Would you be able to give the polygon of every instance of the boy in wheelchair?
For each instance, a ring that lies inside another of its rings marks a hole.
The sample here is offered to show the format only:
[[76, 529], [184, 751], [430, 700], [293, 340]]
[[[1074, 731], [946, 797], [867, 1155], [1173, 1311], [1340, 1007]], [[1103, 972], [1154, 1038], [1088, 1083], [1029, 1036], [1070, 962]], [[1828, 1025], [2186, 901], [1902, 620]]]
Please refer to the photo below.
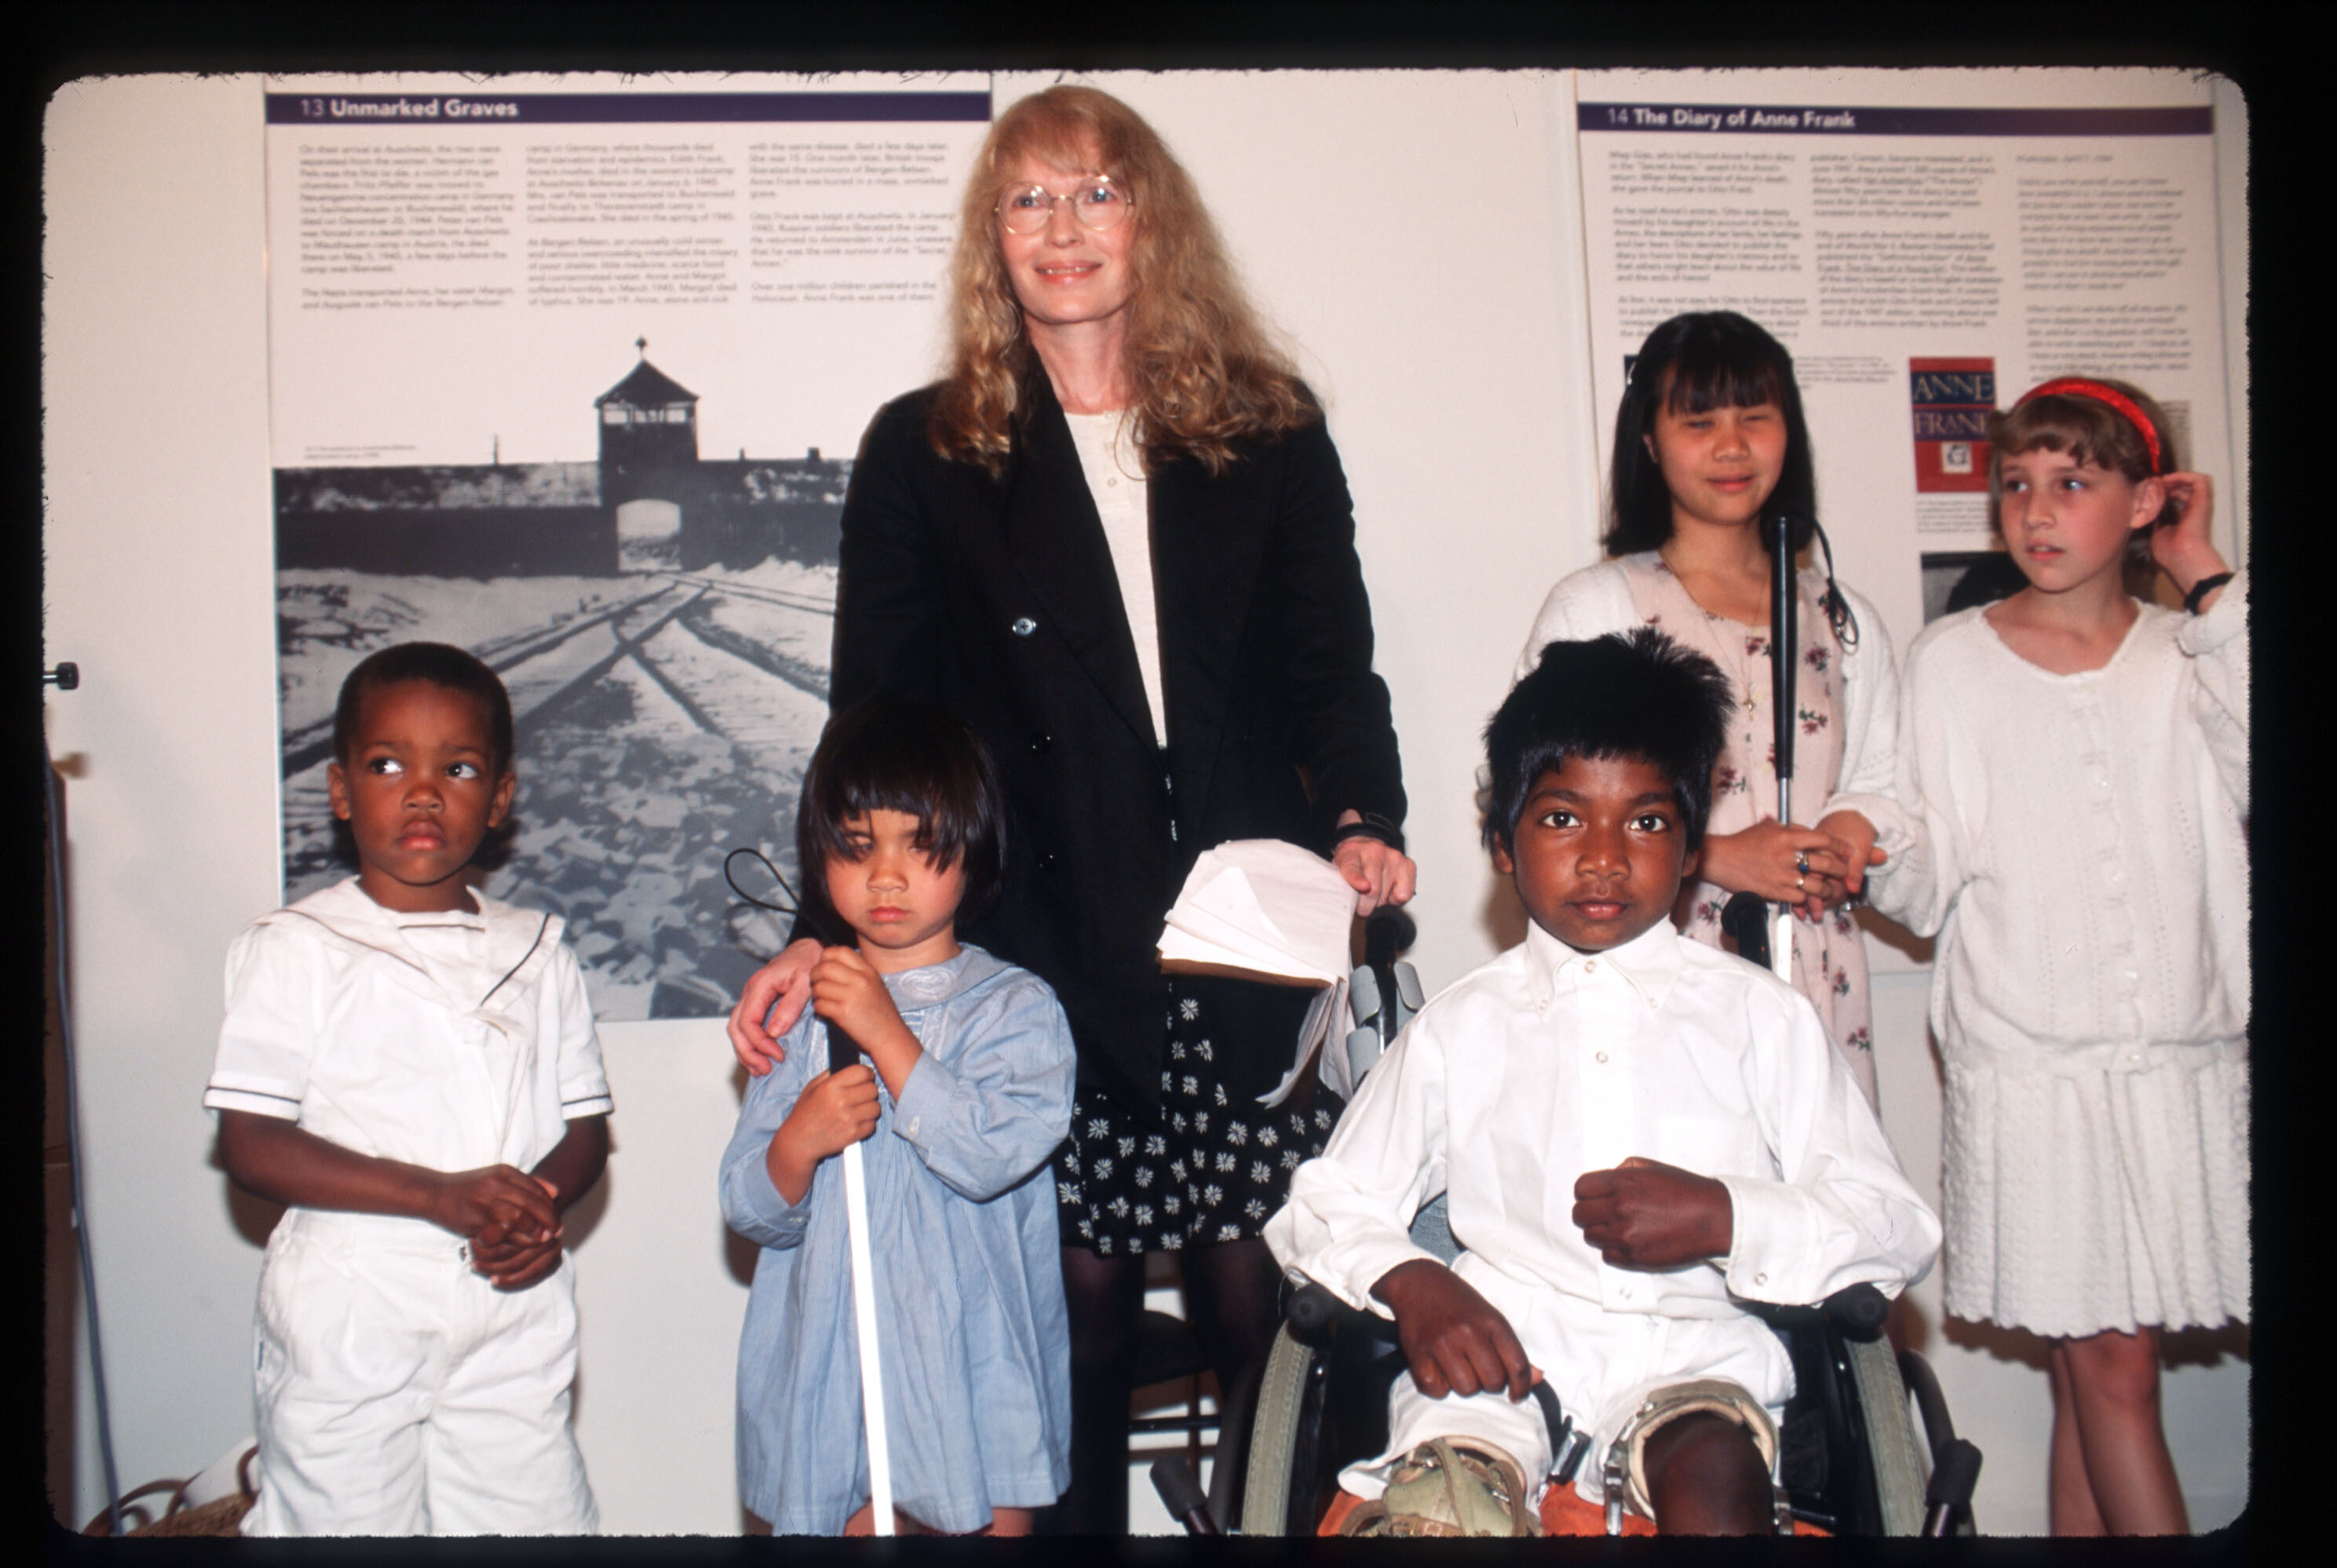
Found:
[[[1532, 922], [1525, 941], [1446, 989], [1423, 1010], [1364, 1082], [1321, 1157], [1302, 1166], [1265, 1236], [1278, 1260], [1355, 1307], [1393, 1319], [1407, 1368], [1390, 1395], [1388, 1450], [1343, 1471], [1342, 1486], [1368, 1501], [1348, 1515], [1348, 1533], [1457, 1533], [1506, 1512], [1513, 1534], [1532, 1531], [1552, 1437], [1528, 1390], [1545, 1378], [1591, 1441], [1576, 1491], [1599, 1505], [1612, 1475], [1629, 1507], [1667, 1534], [1767, 1533], [1772, 1527], [1776, 1430], [1794, 1378], [1781, 1341], [1739, 1302], [1810, 1303], [1862, 1281], [1893, 1294], [1928, 1271], [1941, 1242], [1940, 1222], [1907, 1183], [1884, 1134], [1806, 1001], [1764, 969], [1678, 937], [1669, 916], [1699, 852], [1731, 698], [1716, 667], [1648, 628], [1584, 643], [1551, 643], [1486, 730], [1492, 789], [1484, 833], [1496, 872], [1511, 878]], [[1411, 1242], [1407, 1224], [1441, 1191], [1462, 1252], [1449, 1267]]]

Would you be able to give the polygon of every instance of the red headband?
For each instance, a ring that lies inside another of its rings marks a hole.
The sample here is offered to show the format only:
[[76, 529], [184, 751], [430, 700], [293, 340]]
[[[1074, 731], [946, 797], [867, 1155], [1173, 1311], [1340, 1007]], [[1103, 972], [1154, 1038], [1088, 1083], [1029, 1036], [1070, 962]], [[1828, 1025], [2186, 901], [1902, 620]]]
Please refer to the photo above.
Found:
[[2107, 405], [2126, 418], [2141, 433], [2150, 458], [2150, 472], [2155, 475], [2163, 472], [2163, 463], [2160, 440], [2154, 424], [2132, 399], [2105, 384], [2082, 378], [2070, 377], [2049, 380], [2024, 394], [2015, 404], [2015, 409], [2042, 395], [2071, 395], [2088, 398]]

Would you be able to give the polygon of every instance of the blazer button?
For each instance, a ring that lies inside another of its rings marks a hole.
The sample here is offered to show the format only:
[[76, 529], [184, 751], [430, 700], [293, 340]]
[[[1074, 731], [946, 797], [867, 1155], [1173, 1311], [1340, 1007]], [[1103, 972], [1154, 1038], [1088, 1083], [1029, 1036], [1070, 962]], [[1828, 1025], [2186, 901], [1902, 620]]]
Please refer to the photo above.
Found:
[[1035, 863], [1040, 871], [1051, 872], [1057, 868], [1058, 857], [1053, 852], [1041, 852], [1036, 857]]
[[1032, 735], [1029, 742], [1030, 750], [1035, 755], [1044, 755], [1051, 749], [1052, 743], [1051, 735], [1044, 734]]
[[1017, 618], [1012, 624], [1010, 628], [1014, 635], [1026, 638], [1033, 634], [1037, 628], [1037, 622], [1032, 618], [1025, 616]]

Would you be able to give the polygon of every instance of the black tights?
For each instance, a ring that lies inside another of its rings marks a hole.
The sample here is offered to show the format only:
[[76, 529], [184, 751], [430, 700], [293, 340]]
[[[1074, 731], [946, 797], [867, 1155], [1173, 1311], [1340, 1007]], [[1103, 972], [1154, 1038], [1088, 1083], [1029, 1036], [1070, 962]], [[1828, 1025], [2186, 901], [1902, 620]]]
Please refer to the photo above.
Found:
[[[1071, 1345], [1071, 1481], [1056, 1511], [1056, 1533], [1125, 1535], [1128, 1530], [1129, 1431], [1130, 1383], [1144, 1296], [1145, 1255], [1106, 1257], [1068, 1245], [1061, 1251]], [[1232, 1390], [1245, 1371], [1266, 1354], [1276, 1328], [1279, 1272], [1263, 1239], [1252, 1238], [1191, 1248], [1179, 1252], [1186, 1314], [1224, 1390]]]

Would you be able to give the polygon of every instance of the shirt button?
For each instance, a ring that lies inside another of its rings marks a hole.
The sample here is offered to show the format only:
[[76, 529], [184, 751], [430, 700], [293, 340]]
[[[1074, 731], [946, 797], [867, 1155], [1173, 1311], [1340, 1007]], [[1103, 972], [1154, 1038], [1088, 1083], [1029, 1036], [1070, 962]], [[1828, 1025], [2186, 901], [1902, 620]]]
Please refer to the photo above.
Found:
[[1754, 1282], [1757, 1285], [1765, 1285], [1767, 1281], [1766, 1272], [1756, 1272]]
[[1037, 628], [1037, 622], [1032, 618], [1025, 616], [1017, 618], [1012, 624], [1010, 628], [1014, 635], [1026, 638], [1033, 634]]
[[1586, 959], [1583, 964], [1584, 973], [1596, 973], [1597, 964], [1596, 959]]
[[1600, 1051], [1596, 1053], [1595, 1058], [1597, 1062], [1603, 1064], [1609, 1060], [1608, 1053]]
[[1118, 476], [1109, 476], [1106, 482], [1107, 487], [1117, 487], [1120, 482]]
[[1629, 1300], [1631, 1295], [1631, 1289], [1628, 1286], [1618, 1287], [1618, 1298], [1623, 1300]]
[[912, 1118], [907, 1125], [906, 1131], [909, 1135], [914, 1137], [918, 1134], [921, 1126], [921, 1118]]

